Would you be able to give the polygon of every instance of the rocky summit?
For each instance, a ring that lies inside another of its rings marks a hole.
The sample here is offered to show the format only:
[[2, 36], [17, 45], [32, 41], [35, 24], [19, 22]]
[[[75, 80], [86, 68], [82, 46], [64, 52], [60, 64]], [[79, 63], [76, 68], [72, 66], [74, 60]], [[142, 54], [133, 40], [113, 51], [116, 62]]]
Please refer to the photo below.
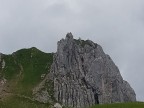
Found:
[[[25, 104], [25, 106], [32, 108], [33, 105], [38, 107], [42, 107], [44, 108], [48, 106], [54, 106], [60, 108], [63, 106], [68, 107], [80, 108], [89, 107], [96, 104], [116, 103], [127, 102], [132, 102], [136, 101], [136, 95], [134, 91], [131, 87], [128, 82], [124, 81], [120, 73], [118, 68], [111, 59], [109, 55], [105, 54], [101, 46], [95, 43], [90, 40], [74, 39], [72, 33], [68, 33], [65, 39], [60, 40], [57, 45], [57, 53], [46, 53], [42, 52], [34, 47], [29, 49], [23, 49], [13, 53], [14, 54], [8, 55], [0, 54], [0, 105], [7, 105], [7, 103], [13, 103], [10, 105], [14, 105], [14, 103], [20, 104]], [[19, 105], [23, 108], [24, 105]]]
[[42, 97], [45, 101], [48, 101], [49, 97], [47, 93], [47, 95], [42, 95], [42, 92], [46, 93], [40, 90], [50, 85], [45, 84], [50, 81], [52, 82], [53, 90], [53, 98], [58, 102], [65, 106], [79, 108], [87, 107], [91, 106], [95, 104], [116, 103], [123, 102], [131, 102], [136, 101], [136, 96], [134, 91], [131, 87], [128, 82], [124, 81], [120, 73], [118, 68], [114, 63], [110, 57], [110, 56], [104, 53], [102, 47], [99, 45], [89, 40], [83, 41], [85, 40], [77, 39], [79, 40], [73, 39], [73, 34], [69, 33], [68, 32], [65, 39], [60, 40], [58, 43], [57, 52], [54, 54], [53, 59], [53, 63], [51, 67], [51, 71], [50, 72], [44, 80], [36, 90], [40, 92], [36, 92], [38, 101], [42, 101]]

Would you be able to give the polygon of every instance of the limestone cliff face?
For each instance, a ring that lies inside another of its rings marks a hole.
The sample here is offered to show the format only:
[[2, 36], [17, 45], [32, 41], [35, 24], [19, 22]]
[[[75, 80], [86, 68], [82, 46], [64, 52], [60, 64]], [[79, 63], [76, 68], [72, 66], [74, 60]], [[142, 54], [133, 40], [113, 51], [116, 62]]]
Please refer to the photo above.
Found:
[[119, 102], [127, 102], [136, 101], [136, 96], [134, 91], [126, 81], [124, 81], [119, 71], [119, 70], [110, 57], [110, 56], [105, 54], [102, 49], [101, 46], [89, 40], [85, 41], [81, 40], [77, 40], [73, 39], [72, 33], [68, 33], [65, 39], [60, 40], [58, 43], [57, 53], [54, 55], [54, 59], [53, 64], [51, 70], [51, 78], [53, 78], [54, 84], [54, 96], [56, 100], [66, 106], [75, 107], [86, 107], [90, 106], [94, 104], [112, 103]]
[[3, 59], [3, 55], [4, 54], [0, 53], [0, 94], [1, 94], [4, 87], [4, 83], [5, 84], [7, 80], [3, 77], [1, 72], [2, 72], [5, 67], [5, 60]]

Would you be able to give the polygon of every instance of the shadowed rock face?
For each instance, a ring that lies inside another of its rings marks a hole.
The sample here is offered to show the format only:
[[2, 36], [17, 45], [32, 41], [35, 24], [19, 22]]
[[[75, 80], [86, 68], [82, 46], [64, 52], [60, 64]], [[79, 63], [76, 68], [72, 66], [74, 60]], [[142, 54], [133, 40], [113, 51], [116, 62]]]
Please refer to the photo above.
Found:
[[59, 102], [66, 106], [75, 107], [86, 107], [90, 106], [94, 104], [113, 103], [118, 102], [127, 102], [136, 101], [136, 96], [134, 91], [126, 81], [124, 81], [117, 67], [111, 59], [110, 56], [106, 55], [103, 51], [100, 45], [96, 44], [89, 40], [85, 41], [81, 40], [77, 40], [73, 39], [72, 33], [68, 33], [65, 39], [60, 40], [58, 43], [57, 53], [54, 55], [54, 59], [51, 72], [54, 82], [54, 96], [58, 102]]

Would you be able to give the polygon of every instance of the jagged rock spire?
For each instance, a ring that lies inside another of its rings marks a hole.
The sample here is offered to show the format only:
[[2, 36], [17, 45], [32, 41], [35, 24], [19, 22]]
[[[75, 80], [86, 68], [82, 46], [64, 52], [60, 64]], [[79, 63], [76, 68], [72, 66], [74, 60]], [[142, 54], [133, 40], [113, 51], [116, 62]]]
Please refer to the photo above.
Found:
[[[86, 47], [82, 47], [74, 41], [72, 33], [68, 33], [65, 40], [61, 41], [58, 45], [58, 52], [56, 53], [55, 60], [53, 63], [53, 67], [52, 71], [54, 80], [54, 95], [57, 101], [61, 103], [66, 106], [75, 107], [85, 107], [92, 106], [90, 105], [101, 103], [99, 104], [108, 103], [123, 102], [136, 101], [135, 94], [134, 90], [130, 87], [128, 83], [124, 81], [117, 67], [111, 59], [110, 56], [106, 55], [103, 51], [100, 45], [96, 44], [95, 43], [91, 41], [87, 41], [87, 44], [84, 40]], [[94, 46], [96, 45], [97, 47]]]
[[67, 39], [73, 39], [73, 36], [71, 32], [69, 33], [67, 33], [66, 38]]

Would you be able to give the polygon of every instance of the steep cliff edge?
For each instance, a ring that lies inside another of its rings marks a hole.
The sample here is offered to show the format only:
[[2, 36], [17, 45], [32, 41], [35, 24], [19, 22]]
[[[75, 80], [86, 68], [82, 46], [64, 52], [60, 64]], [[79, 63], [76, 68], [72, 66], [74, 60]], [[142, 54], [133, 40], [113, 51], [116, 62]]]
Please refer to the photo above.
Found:
[[112, 103], [121, 102], [131, 102], [136, 101], [136, 96], [134, 91], [126, 81], [124, 81], [119, 71], [119, 70], [112, 60], [109, 55], [105, 54], [102, 49], [101, 46], [89, 40], [84, 41], [80, 39], [78, 40], [73, 39], [73, 37], [71, 33], [66, 34], [66, 38], [59, 41], [57, 51], [53, 59], [53, 63], [51, 67], [51, 71], [46, 80], [44, 81], [48, 81], [50, 78], [53, 82], [53, 86], [54, 88], [53, 95], [56, 101], [60, 102], [62, 105], [72, 107], [87, 107], [96, 104]]

